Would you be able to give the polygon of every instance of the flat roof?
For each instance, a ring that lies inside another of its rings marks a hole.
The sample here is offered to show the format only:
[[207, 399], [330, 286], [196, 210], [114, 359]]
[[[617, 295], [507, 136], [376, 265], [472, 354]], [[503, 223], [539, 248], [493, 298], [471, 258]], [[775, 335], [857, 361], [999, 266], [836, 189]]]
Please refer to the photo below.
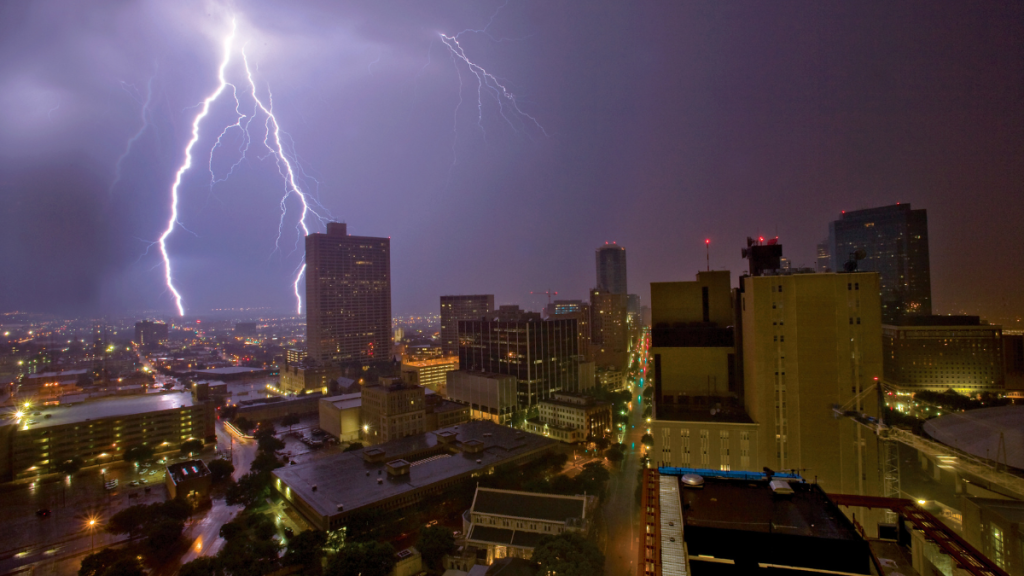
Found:
[[202, 460], [191, 460], [170, 465], [166, 467], [167, 471], [173, 483], [177, 485], [186, 480], [209, 476], [210, 472], [205, 464]]
[[482, 488], [478, 488], [471, 511], [484, 514], [558, 522], [564, 522], [572, 518], [584, 519], [585, 509], [585, 496], [571, 496]]
[[445, 400], [433, 407], [433, 412], [436, 413], [447, 412], [461, 409], [465, 408], [467, 409], [470, 407], [468, 405], [457, 402]]
[[38, 409], [43, 415], [29, 417], [37, 423], [28, 426], [29, 429], [52, 427], [91, 420], [137, 415], [142, 413], [169, 410], [193, 405], [191, 393], [187, 392], [173, 392], [142, 394], [127, 396], [108, 396], [72, 405], [62, 405], [54, 407], [42, 407]]
[[[466, 473], [496, 465], [531, 451], [556, 445], [557, 441], [481, 420], [441, 429], [350, 452], [344, 452], [302, 464], [275, 469], [272, 473], [319, 515], [329, 517], [339, 514], [338, 506], [342, 505], [347, 512]], [[367, 450], [383, 450], [387, 461], [405, 457], [411, 464], [409, 474], [393, 477], [386, 474], [386, 465], [382, 462], [364, 462], [363, 452]], [[447, 431], [455, 432], [459, 443], [478, 439], [485, 447], [480, 452], [447, 454], [436, 436]]]
[[[701, 527], [769, 534], [784, 534], [825, 539], [857, 541], [862, 540], [840, 510], [823, 497], [824, 493], [816, 489], [815, 485], [799, 482], [789, 482], [794, 494], [783, 497], [776, 496], [766, 480], [741, 480], [704, 477], [703, 489], [692, 489], [680, 484], [680, 495], [686, 531]], [[681, 482], [681, 476], [675, 480]]]
[[361, 407], [361, 393], [355, 393], [351, 394], [346, 394], [323, 398], [322, 397], [321, 402], [328, 402], [338, 409], [345, 409]]
[[255, 372], [261, 372], [266, 371], [261, 368], [243, 367], [225, 367], [221, 368], [198, 370], [193, 371], [198, 374], [225, 375], [230, 375]]

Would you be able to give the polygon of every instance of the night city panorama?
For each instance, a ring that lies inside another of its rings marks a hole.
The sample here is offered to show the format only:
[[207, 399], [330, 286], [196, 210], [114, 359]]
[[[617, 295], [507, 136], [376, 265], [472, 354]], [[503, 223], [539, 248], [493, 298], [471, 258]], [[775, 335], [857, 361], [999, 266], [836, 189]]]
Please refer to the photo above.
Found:
[[0, 5], [0, 509], [9, 521], [0, 542], [0, 576], [363, 576], [1024, 575], [1024, 7], [1018, 2], [582, 2], [515, 0], [468, 2], [73, 2], [13, 0]]

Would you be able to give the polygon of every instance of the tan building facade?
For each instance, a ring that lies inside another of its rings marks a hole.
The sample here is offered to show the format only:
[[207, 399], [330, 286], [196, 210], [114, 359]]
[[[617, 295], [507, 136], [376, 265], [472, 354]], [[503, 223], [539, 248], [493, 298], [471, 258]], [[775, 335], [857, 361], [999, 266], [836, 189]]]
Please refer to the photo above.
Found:
[[403, 361], [401, 368], [401, 375], [404, 382], [425, 387], [443, 396], [446, 388], [446, 376], [448, 372], [459, 369], [459, 360], [457, 356], [447, 356], [435, 359], [415, 360]]
[[881, 495], [877, 436], [848, 418], [833, 418], [835, 405], [877, 416], [880, 410], [873, 387], [882, 375], [881, 317], [878, 277], [875, 273], [846, 274], [800, 274], [741, 278], [740, 301], [744, 366], [745, 407], [752, 420], [760, 424], [759, 461], [764, 466], [781, 471], [795, 469], [808, 478], [815, 478], [827, 492], [872, 495]]
[[365, 444], [377, 444], [426, 432], [426, 406], [424, 388], [398, 381], [386, 381], [379, 384], [364, 386], [362, 390], [361, 407], [364, 429], [363, 439]]
[[612, 422], [612, 407], [610, 403], [597, 401], [592, 398], [576, 394], [556, 393], [553, 397], [538, 404], [539, 417], [526, 421], [526, 428], [529, 432], [552, 437], [570, 443], [583, 441], [592, 436], [596, 438], [603, 437], [611, 432]]

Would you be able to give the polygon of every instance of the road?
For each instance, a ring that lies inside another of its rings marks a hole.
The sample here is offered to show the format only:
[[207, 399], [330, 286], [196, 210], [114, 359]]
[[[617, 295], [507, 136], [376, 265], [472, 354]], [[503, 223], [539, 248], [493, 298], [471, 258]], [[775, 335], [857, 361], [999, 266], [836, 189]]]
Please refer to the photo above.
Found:
[[[607, 576], [633, 576], [636, 572], [636, 562], [639, 544], [639, 522], [638, 505], [635, 498], [638, 472], [643, 451], [641, 439], [647, 428], [643, 419], [643, 405], [639, 400], [640, 393], [639, 378], [630, 379], [634, 401], [629, 417], [629, 421], [621, 437], [621, 442], [626, 446], [625, 459], [612, 469], [607, 489], [608, 496], [603, 509], [607, 534], [604, 551], [606, 559], [605, 571]], [[646, 364], [645, 350], [638, 355], [640, 363]]]

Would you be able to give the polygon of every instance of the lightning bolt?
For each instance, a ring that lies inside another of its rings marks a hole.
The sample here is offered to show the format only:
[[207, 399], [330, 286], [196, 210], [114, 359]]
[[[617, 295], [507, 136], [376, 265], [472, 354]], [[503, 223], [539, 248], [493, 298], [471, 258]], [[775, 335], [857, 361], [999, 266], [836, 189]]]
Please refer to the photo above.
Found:
[[[152, 103], [154, 74], [149, 80], [147, 84], [147, 95], [145, 100], [142, 104], [141, 115], [142, 124], [134, 135], [128, 140], [125, 150], [118, 158], [115, 165], [115, 177], [108, 190], [108, 194], [112, 196], [116, 186], [119, 182], [122, 176], [121, 171], [123, 162], [129, 155], [134, 145], [149, 127], [149, 119], [150, 115], [149, 108]], [[133, 99], [136, 97], [129, 92]], [[122, 81], [122, 88], [126, 89]]]
[[184, 309], [182, 297], [178, 290], [174, 287], [171, 262], [167, 248], [167, 240], [179, 224], [178, 214], [179, 190], [183, 176], [192, 166], [192, 150], [199, 139], [199, 128], [202, 121], [208, 114], [211, 105], [229, 85], [226, 79], [225, 72], [231, 58], [233, 44], [237, 28], [235, 20], [232, 21], [231, 31], [224, 41], [224, 55], [218, 71], [219, 86], [203, 101], [199, 112], [195, 117], [192, 124], [192, 136], [185, 148], [185, 159], [177, 171], [171, 189], [171, 208], [167, 226], [158, 241], [161, 255], [163, 259], [166, 285], [174, 297], [176, 307], [180, 316], [184, 316]]
[[[310, 233], [311, 217], [322, 225], [329, 219], [329, 211], [298, 182], [304, 179], [312, 180], [318, 187], [320, 183], [303, 169], [289, 135], [283, 131], [273, 109], [273, 95], [268, 87], [266, 99], [261, 98], [244, 46], [239, 50], [248, 88], [243, 96], [253, 98], [252, 111], [244, 112], [239, 87], [227, 80], [226, 71], [232, 57], [237, 27], [233, 19], [231, 32], [224, 42], [224, 56], [218, 72], [219, 85], [200, 105], [192, 125], [192, 137], [185, 149], [185, 159], [176, 174], [171, 190], [171, 212], [166, 229], [158, 241], [163, 259], [167, 287], [174, 296], [179, 315], [185, 314], [181, 295], [174, 285], [170, 259], [166, 247], [166, 240], [177, 227], [185, 229], [178, 220], [179, 190], [183, 176], [192, 166], [194, 148], [199, 138], [199, 127], [214, 102], [229, 89], [234, 103], [235, 120], [223, 128], [210, 149], [208, 163], [211, 192], [216, 184], [228, 180], [239, 166], [247, 160], [254, 139], [251, 129], [258, 118], [262, 120], [264, 131], [261, 144], [269, 152], [258, 160], [273, 156], [278, 172], [284, 183], [284, 192], [279, 202], [281, 213], [274, 251], [279, 250], [289, 201], [294, 195], [301, 208], [296, 225], [297, 235], [294, 252], [303, 238]], [[240, 130], [242, 141], [238, 150], [238, 157], [223, 177], [217, 178], [214, 169], [214, 153], [225, 145], [225, 137], [235, 129]], [[299, 287], [306, 271], [303, 261], [296, 269], [293, 287], [296, 298], [296, 310], [299, 315], [302, 311], [302, 300]]]

